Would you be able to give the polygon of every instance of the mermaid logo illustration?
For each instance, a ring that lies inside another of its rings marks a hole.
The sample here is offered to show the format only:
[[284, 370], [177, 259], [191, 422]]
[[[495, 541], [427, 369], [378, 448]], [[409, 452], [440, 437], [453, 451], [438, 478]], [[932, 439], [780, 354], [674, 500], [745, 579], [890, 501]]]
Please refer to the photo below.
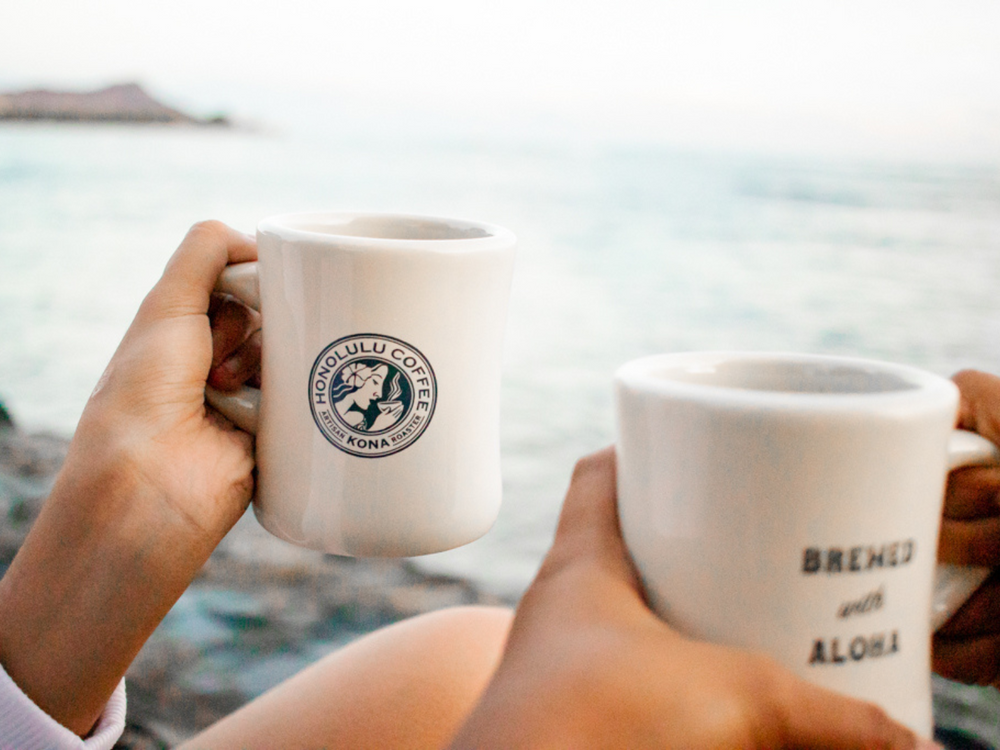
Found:
[[328, 346], [317, 357], [310, 376], [309, 395], [313, 417], [322, 434], [336, 447], [356, 457], [374, 458], [397, 453], [415, 442], [429, 425], [436, 404], [437, 386], [432, 366], [418, 349], [396, 338], [375, 334], [358, 334], [339, 339]]

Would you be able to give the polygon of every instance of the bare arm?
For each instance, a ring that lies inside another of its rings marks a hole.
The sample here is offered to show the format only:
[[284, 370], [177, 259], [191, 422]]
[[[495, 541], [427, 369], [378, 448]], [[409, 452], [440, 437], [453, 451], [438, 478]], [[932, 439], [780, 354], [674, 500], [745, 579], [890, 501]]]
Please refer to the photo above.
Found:
[[86, 735], [140, 647], [196, 574], [218, 542], [244, 511], [252, 492], [252, 438], [205, 410], [202, 392], [214, 359], [208, 312], [211, 290], [224, 265], [257, 257], [253, 240], [214, 222], [192, 228], [142, 306], [85, 409], [62, 470], [39, 518], [0, 584], [0, 662], [25, 693], [52, 717], [81, 736]]

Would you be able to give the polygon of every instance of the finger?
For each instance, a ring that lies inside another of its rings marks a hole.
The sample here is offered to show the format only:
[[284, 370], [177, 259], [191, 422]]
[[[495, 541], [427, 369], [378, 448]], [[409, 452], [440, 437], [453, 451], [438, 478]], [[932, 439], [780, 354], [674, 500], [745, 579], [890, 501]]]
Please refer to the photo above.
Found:
[[209, 312], [212, 331], [213, 349], [212, 367], [218, 367], [239, 348], [251, 334], [260, 328], [260, 319], [259, 314], [234, 298], [227, 295], [212, 294]]
[[995, 443], [1000, 443], [1000, 378], [991, 374], [970, 370], [957, 373], [953, 378], [961, 394], [957, 427], [976, 432]]
[[151, 292], [143, 306], [148, 314], [159, 316], [181, 315], [192, 313], [205, 313], [209, 307], [209, 299], [219, 275], [227, 264], [256, 260], [256, 242], [251, 238], [215, 220], [194, 224], [168, 263], [162, 277]]
[[919, 738], [912, 731], [890, 718], [882, 708], [870, 703], [840, 695], [791, 677], [784, 689], [776, 694], [783, 697], [784, 705], [776, 708], [780, 719], [777, 724], [783, 728], [780, 747], [793, 747], [853, 748], [864, 747], [893, 748], [937, 748], [930, 740]]
[[993, 566], [1000, 565], [1000, 517], [994, 516], [968, 521], [943, 518], [938, 547], [938, 556], [941, 561], [958, 565]]
[[966, 683], [983, 685], [1000, 684], [1000, 635], [992, 634], [970, 638], [948, 638], [936, 635], [933, 640], [932, 667], [934, 672], [946, 678]]
[[995, 570], [951, 618], [937, 631], [937, 636], [946, 639], [977, 637], [988, 635], [1000, 635], [1000, 570]]
[[1000, 515], [1000, 467], [975, 466], [958, 469], [952, 472], [948, 481], [944, 510], [944, 516], [955, 520], [972, 519], [980, 517]]
[[655, 618], [645, 603], [638, 575], [621, 540], [616, 507], [616, 474], [614, 449], [610, 447], [577, 462], [561, 513], [555, 540], [531, 586], [522, 598], [517, 631], [522, 630], [526, 622], [537, 622], [548, 618], [555, 622], [576, 621], [601, 621], [623, 617]]
[[208, 384], [220, 390], [233, 390], [248, 382], [259, 387], [259, 374], [261, 350], [261, 331], [253, 332], [240, 346], [218, 365], [211, 369], [208, 379]]

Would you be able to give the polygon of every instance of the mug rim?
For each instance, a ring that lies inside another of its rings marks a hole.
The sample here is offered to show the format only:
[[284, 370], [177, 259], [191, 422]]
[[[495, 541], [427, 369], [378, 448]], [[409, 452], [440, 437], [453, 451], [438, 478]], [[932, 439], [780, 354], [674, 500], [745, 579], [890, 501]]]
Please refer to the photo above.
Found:
[[[266, 217], [257, 223], [257, 233], [274, 235], [285, 241], [309, 242], [365, 249], [442, 251], [447, 252], [465, 252], [508, 247], [516, 243], [516, 237], [513, 232], [501, 226], [485, 222], [454, 217], [396, 212], [344, 210], [327, 210], [283, 213]], [[336, 223], [358, 218], [380, 220], [398, 220], [431, 222], [484, 231], [486, 236], [429, 239], [367, 236], [355, 234], [317, 231], [301, 227], [302, 224], [329, 222]]]
[[[915, 366], [860, 357], [790, 352], [713, 350], [656, 354], [629, 361], [619, 367], [614, 376], [616, 388], [679, 400], [717, 404], [721, 406], [787, 409], [801, 411], [867, 411], [881, 406], [906, 410], [917, 408], [945, 406], [957, 407], [958, 387], [946, 378]], [[828, 365], [851, 368], [858, 372], [897, 378], [905, 387], [871, 391], [855, 390], [833, 391], [766, 389], [672, 379], [664, 374], [664, 369], [696, 366], [711, 367], [730, 362], [751, 362], [756, 360], [774, 363], [800, 363], [806, 365]]]

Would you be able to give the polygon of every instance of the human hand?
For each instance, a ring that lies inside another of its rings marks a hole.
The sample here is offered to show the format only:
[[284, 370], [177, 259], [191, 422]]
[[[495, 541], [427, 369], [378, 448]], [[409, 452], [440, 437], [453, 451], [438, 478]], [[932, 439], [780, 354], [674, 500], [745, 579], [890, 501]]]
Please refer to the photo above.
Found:
[[[246, 327], [254, 325], [253, 313], [232, 301], [211, 295], [217, 277], [228, 263], [256, 259], [255, 241], [217, 222], [206, 222], [193, 226], [165, 269], [163, 276], [147, 296], [90, 399], [79, 424], [67, 464], [70, 469], [78, 469], [75, 452], [85, 456], [87, 468], [117, 460], [117, 468], [141, 477], [143, 487], [153, 489], [191, 533], [191, 542], [203, 542], [209, 553], [245, 510], [252, 492], [252, 439], [206, 408], [203, 395], [207, 379], [223, 388], [236, 387], [251, 374], [259, 359], [259, 337], [246, 338]], [[110, 443], [114, 455], [93, 455], [98, 445]]]
[[645, 605], [637, 575], [622, 543], [616, 514], [615, 457], [611, 448], [579, 461], [568, 492], [553, 545], [536, 578], [519, 605], [503, 659], [488, 689], [452, 744], [451, 748], [633, 748], [776, 748], [780, 747], [891, 748], [936, 747], [889, 719], [881, 708], [807, 684], [764, 656], [691, 640], [674, 631]]
[[245, 510], [253, 490], [253, 439], [204, 407], [204, 388], [216, 355], [216, 377], [237, 377], [238, 368], [227, 368], [237, 327], [221, 319], [215, 347], [208, 315], [212, 287], [225, 265], [256, 258], [255, 241], [215, 221], [194, 226], [169, 262], [163, 276], [147, 296], [88, 402], [53, 490], [33, 528], [0, 585], [0, 662], [23, 691], [54, 718], [82, 736], [89, 730], [139, 648], [200, 569], [212, 550]]
[[[954, 470], [948, 480], [938, 555], [941, 561], [955, 564], [1000, 567], [1000, 466], [973, 466]], [[943, 676], [969, 683], [1000, 685], [1000, 573], [995, 569], [988, 579], [935, 635], [933, 641], [933, 669]], [[976, 432], [1000, 445], [1000, 378], [983, 372], [963, 371], [953, 377], [962, 395], [957, 427]]]

